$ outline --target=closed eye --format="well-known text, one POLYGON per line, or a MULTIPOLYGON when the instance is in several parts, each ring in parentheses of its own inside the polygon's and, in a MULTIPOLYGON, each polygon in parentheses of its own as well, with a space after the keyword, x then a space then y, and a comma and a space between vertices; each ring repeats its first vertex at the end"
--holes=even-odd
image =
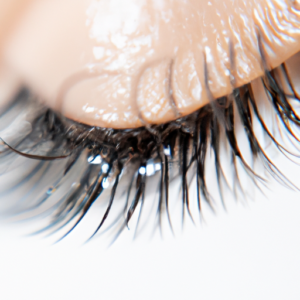
MULTIPOLYGON (((289 158, 298 157, 298 127, 300 120, 296 110, 299 100, 298 62, 299 54, 292 55, 299 50, 298 13, 296 3, 273 1, 249 2, 249 8, 243 7, 233 13, 223 12, 205 2, 189 1, 179 9, 172 1, 162 1, 161 11, 149 0, 142 5, 135 1, 130 2, 130 12, 136 13, 137 24, 127 10, 116 9, 120 1, 93 1, 88 6, 84 0, 76 8, 66 23, 66 12, 70 12, 70 2, 46 1, 31 2, 25 10, 24 15, 15 27, 3 48, 3 78, 12 78, 5 97, 14 100, 2 110, 0 135, 2 139, 1 162, 7 179, 2 191, 6 196, 23 187, 26 191, 14 205, 26 215, 51 215, 51 223, 38 232, 55 232, 65 227, 67 235, 81 222, 97 199, 107 199, 107 204, 92 237, 100 230, 115 228, 115 238, 124 230, 134 215, 138 215, 136 229, 145 214, 143 210, 148 186, 153 186, 158 191, 155 204, 156 224, 161 225, 163 217, 167 219, 172 230, 172 215, 170 211, 170 182, 179 177, 183 213, 194 219, 190 202, 194 203, 201 214, 203 202, 214 211, 215 196, 226 206, 223 194, 224 185, 235 194, 243 193, 242 174, 246 174, 250 182, 259 189, 266 184, 266 174, 270 174, 281 184, 297 189, 270 158, 259 132, 263 133, 266 141, 289 158), (209 159, 213 159, 219 195, 210 190, 207 177, 209 159), (210 40, 204 40, 210 31, 199 33, 198 26, 209 22, 214 26, 210 40), (191 181, 195 179, 195 197, 189 197, 191 181), (224 36, 218 35, 217 24, 223 24, 222 19, 226 23, 223 28, 224 36), (260 174, 253 166, 258 160, 265 171, 260 174), (82 39, 82 44, 69 34, 75 30, 82 39), (48 22, 57 14, 57 22, 53 29, 48 22), (224 159, 230 160, 231 171, 225 170, 224 159), (26 172, 12 178, 19 168, 27 168, 26 172), (209 17, 199 14, 205 3, 209 17), (99 24, 107 24, 108 31, 97 30, 99 24), (264 109, 273 117, 273 124, 269 124, 264 109), (132 54, 134 41, 140 52, 132 54), (150 19, 158 26, 153 29, 148 23, 150 19), (169 30, 176 28, 176 35, 170 36, 169 30), (156 41, 151 30, 158 30, 156 41), (111 13, 111 21, 102 11, 111 13), (22 90, 14 97, 10 96, 17 90, 22 90), (39 103, 41 98, 48 109, 39 103), (111 38, 106 40, 108 32, 111 38)), ((229 2, 224 4, 227 10, 233 5, 229 2)), ((9 212, 16 207, 8 207, 9 212)))

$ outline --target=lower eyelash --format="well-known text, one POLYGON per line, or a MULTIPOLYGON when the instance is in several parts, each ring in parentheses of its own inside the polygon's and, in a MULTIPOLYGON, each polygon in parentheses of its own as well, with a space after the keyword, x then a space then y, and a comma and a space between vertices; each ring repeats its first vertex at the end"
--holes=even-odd
MULTIPOLYGON (((13 166, 16 158, 24 157, 23 164, 28 163, 28 159, 38 160, 37 165, 24 176, 20 177, 14 185, 6 188, 4 194, 14 191, 32 180, 33 176, 39 175, 29 191, 17 202, 18 210, 26 213, 47 214, 51 216, 50 224, 36 233, 41 233, 45 231, 55 232, 74 222, 70 230, 65 233, 62 238, 66 237, 81 221, 99 196, 110 186, 110 194, 105 211, 92 237, 100 230, 110 214, 116 201, 118 189, 123 182, 124 205, 118 217, 106 228, 112 231, 114 226, 116 231, 114 241, 128 224, 134 214, 138 213, 137 229, 139 224, 145 198, 146 187, 150 176, 155 174, 158 178, 158 198, 157 207, 158 225, 161 226, 162 216, 166 215, 172 231, 171 216, 169 210, 169 184, 176 176, 181 178, 181 197, 184 215, 185 210, 192 219, 189 195, 190 177, 196 175, 196 190, 198 211, 201 214, 203 200, 214 210, 214 201, 206 181, 206 162, 209 151, 213 153, 217 181, 222 202, 225 206, 221 182, 225 182, 229 187, 221 158, 221 147, 225 142, 229 147, 228 152, 231 158, 235 181, 233 191, 235 195, 237 188, 243 193, 238 164, 242 166, 248 176, 258 188, 266 184, 266 179, 258 175, 242 153, 237 137, 237 121, 244 129, 254 161, 259 160, 266 171, 279 182, 291 188, 299 189, 285 177, 271 160, 254 131, 254 120, 258 121, 265 135, 278 150, 288 157, 297 156, 283 146, 264 120, 254 95, 251 83, 234 90, 231 95, 217 99, 189 116, 164 124, 129 130, 119 130, 91 127, 71 121, 56 113, 37 104, 27 90, 22 90, 14 102, 1 114, 0 133, 2 144, 0 155, 1 175, 5 174, 5 168, 11 167, 15 173, 23 166, 13 166), (21 124, 16 123, 12 128, 20 133, 8 134, 7 122, 19 116, 21 124), (41 188, 37 186, 44 181, 49 182, 50 172, 55 169, 58 176, 50 188, 48 183, 41 188), (55 195, 57 199, 52 206, 41 209, 55 195), (22 115, 23 110, 29 112, 26 116, 27 122, 22 115), (65 193, 61 192, 66 186, 70 187, 65 193), (22 207, 25 199, 28 207, 22 207), (39 195, 33 198, 32 193, 39 195), (136 211, 140 204, 140 212, 136 211)), ((298 136, 293 126, 297 129, 300 124, 300 119, 294 109, 300 100, 295 90, 284 64, 272 71, 266 71, 261 81, 272 108, 279 131, 284 130, 297 151, 298 136), (281 71, 292 94, 284 93, 276 74, 281 71)))

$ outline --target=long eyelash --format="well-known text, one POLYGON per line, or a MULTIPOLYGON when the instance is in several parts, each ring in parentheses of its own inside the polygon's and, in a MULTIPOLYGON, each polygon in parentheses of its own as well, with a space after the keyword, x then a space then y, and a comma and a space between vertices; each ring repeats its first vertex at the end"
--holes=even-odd
MULTIPOLYGON (((0 166, 4 166, 16 157, 24 157, 25 161, 29 159, 52 162, 61 161, 61 173, 52 186, 37 199, 32 205, 20 211, 28 213, 36 211, 65 186, 68 176, 77 176, 75 188, 71 188, 51 206, 43 212, 51 215, 51 223, 36 232, 41 233, 47 231, 51 234, 75 222, 60 240, 66 237, 84 218, 94 203, 106 189, 108 184, 111 186, 109 201, 96 229, 91 238, 99 232, 107 221, 117 199, 117 193, 124 178, 129 180, 122 193, 125 204, 117 217, 104 231, 116 228, 115 240, 128 225, 133 215, 138 214, 135 237, 142 217, 148 178, 147 169, 150 164, 154 174, 159 174, 158 187, 157 224, 161 229, 164 214, 173 233, 173 228, 169 206, 169 194, 170 182, 175 177, 181 176, 182 219, 187 214, 193 220, 190 204, 188 174, 195 172, 192 177, 196 177, 196 186, 197 204, 200 216, 202 212, 202 202, 205 201, 211 209, 215 210, 215 202, 206 182, 206 156, 211 149, 214 155, 215 170, 221 201, 225 208, 225 202, 223 190, 224 185, 230 188, 222 166, 221 145, 226 141, 232 161, 235 183, 232 191, 236 196, 237 188, 244 193, 238 170, 238 163, 242 166, 248 176, 259 189, 266 184, 266 178, 259 176, 244 158, 237 139, 235 119, 238 117, 246 135, 252 155, 253 160, 259 160, 267 172, 279 182, 291 188, 298 189, 279 169, 269 157, 261 145, 253 129, 254 119, 258 121, 262 130, 279 151, 288 157, 299 157, 280 143, 264 121, 250 83, 234 90, 231 95, 216 99, 193 114, 165 124, 127 130, 117 130, 86 126, 67 119, 49 109, 39 107, 31 121, 32 130, 21 137, 11 138, 9 142, 2 138, 2 148, 0 148, 0 166), (173 175, 175 168, 180 172, 177 176, 173 175), (78 172, 79 164, 82 172, 78 172), (138 204, 140 208, 137 213, 138 204)), ((293 85, 285 64, 279 67, 292 94, 285 94, 275 75, 276 70, 266 71, 261 80, 266 94, 277 118, 297 151, 296 144, 300 141, 292 126, 299 127, 300 120, 291 101, 299 103, 300 99, 293 85)), ((4 121, 11 112, 24 110, 24 103, 34 102, 27 91, 23 90, 12 104, 0 115, 4 121)), ((27 176, 3 193, 9 193, 17 187, 31 181, 32 176, 44 166, 42 162, 27 176)), ((39 181, 46 177, 50 171, 50 164, 44 170, 39 181)), ((30 198, 35 189, 35 184, 23 198, 30 198)), ((0 130, 4 130, 8 124, 1 125, 0 130)))

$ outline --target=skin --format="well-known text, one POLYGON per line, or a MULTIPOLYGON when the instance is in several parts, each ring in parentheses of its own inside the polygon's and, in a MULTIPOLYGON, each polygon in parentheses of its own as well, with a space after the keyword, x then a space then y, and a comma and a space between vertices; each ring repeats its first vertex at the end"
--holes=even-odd
MULTIPOLYGON (((29 5, 32 0, 0 0, 0 45, 3 45, 13 29, 17 21, 21 16, 29 5)), ((0 109, 8 103, 12 98, 15 94, 22 83, 22 81, 18 74, 3 62, 1 52, 2 48, 0 46, 0 109)))
POLYGON ((21 16, 21 15, 27 7, 29 3, 30 5, 31 0, 9 0, 11 1, 4 0, 0 0, 0 43, 2 43, 10 32, 16 22, 21 16))
POLYGON ((119 128, 134 128, 149 124, 160 124, 191 113, 217 98, 231 93, 233 89, 249 82, 263 74, 262 52, 269 69, 273 69, 300 50, 300 6, 298 1, 291 2, 287 0, 230 0, 226 1, 170 0, 76 0, 32 0, 30 4, 14 24, 13 30, 5 40, 2 47, 2 60, 12 72, 20 76, 25 84, 49 106, 61 112, 73 120, 95 126, 119 128), (261 48, 258 43, 258 33, 261 38, 261 48))

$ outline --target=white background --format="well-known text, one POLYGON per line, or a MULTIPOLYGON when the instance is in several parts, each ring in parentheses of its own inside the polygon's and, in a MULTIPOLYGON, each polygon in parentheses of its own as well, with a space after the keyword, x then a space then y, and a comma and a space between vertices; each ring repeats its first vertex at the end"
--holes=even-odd
MULTIPOLYGON (((18 225, 13 227, 6 225, 0 226, 0 299, 8 300, 13 299, 127 299, 240 299, 279 299, 300 300, 300 194, 286 189, 274 182, 267 193, 267 197, 258 196, 246 206, 235 203, 231 198, 227 201, 232 203, 227 213, 221 209, 216 216, 208 213, 206 217, 206 223, 198 227, 186 226, 184 232, 172 238, 132 241, 125 233, 115 245, 108 249, 100 246, 101 238, 83 246, 73 246, 66 240, 56 245, 52 246, 45 240, 22 237, 18 234, 18 225)), ((291 178, 298 178, 299 170, 296 166, 288 172, 291 178)))

